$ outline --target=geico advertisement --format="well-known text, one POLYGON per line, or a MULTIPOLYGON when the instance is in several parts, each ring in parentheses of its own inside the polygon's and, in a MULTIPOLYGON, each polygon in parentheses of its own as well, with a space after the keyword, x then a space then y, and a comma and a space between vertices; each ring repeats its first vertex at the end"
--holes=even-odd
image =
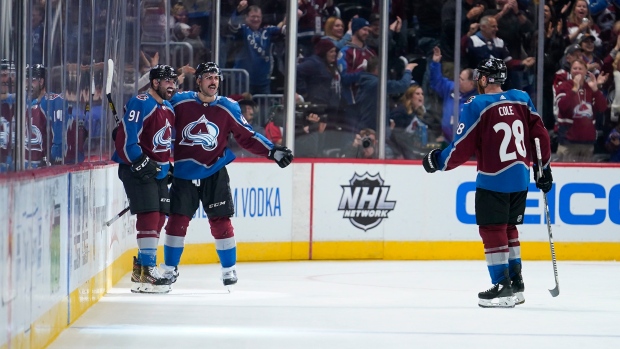
MULTIPOLYGON (((231 219, 237 240, 249 242, 260 241, 291 241, 292 193, 292 166, 282 169, 274 163, 233 163, 226 166, 230 179, 230 186, 235 210, 235 214, 231 219)), ((187 231, 186 242, 213 242, 207 218, 201 203, 193 218, 187 231)))
MULTIPOLYGON (((232 220, 239 241, 290 241, 292 229, 308 229, 307 237, 313 241, 480 241, 474 210, 476 165, 464 165, 452 171, 427 174, 419 164, 350 164, 316 163, 312 166, 298 167, 294 188, 291 168, 282 169, 270 163, 234 163, 227 166, 231 181, 231 189, 236 213, 232 220)), ((554 186, 547 196, 554 237, 556 241, 620 241, 620 180, 616 178, 618 168, 576 168, 553 165, 554 186)), ((542 194, 531 180, 523 225, 519 226, 522 241, 546 241, 548 237, 542 194)), ((201 206, 189 225, 187 242, 212 242, 208 221, 201 206)))
MULTIPOLYGON (((352 240, 421 241, 439 240, 454 241, 479 240, 474 211, 476 166, 467 165, 448 172, 428 174, 418 165, 316 164, 314 178, 313 241, 348 241, 352 240)), ((554 238, 559 241, 620 241, 620 178, 615 178, 619 170, 612 168, 572 168, 553 166, 554 186, 547 196, 554 238)), ((544 241, 548 238, 542 194, 531 181, 523 224, 519 227, 523 241, 544 241)))

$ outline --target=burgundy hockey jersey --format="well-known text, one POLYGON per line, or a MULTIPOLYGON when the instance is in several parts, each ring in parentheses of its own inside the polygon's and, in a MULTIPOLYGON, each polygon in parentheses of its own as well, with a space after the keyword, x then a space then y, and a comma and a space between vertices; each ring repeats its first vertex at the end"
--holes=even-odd
POLYGON ((175 123, 174 158, 175 167, 174 176, 184 179, 198 179, 207 178, 235 159, 233 152, 227 148, 229 133, 233 135, 239 146, 258 156, 267 156, 273 145, 267 138, 255 132, 241 114, 240 108, 237 102, 226 97, 219 96, 212 103, 203 103, 195 92, 189 92, 176 93, 171 101, 176 115, 175 123))

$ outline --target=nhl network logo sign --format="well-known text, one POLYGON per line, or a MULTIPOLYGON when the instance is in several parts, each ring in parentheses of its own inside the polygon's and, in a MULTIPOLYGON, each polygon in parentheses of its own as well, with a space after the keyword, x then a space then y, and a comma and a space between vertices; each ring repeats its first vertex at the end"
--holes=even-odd
POLYGON ((384 186, 384 181, 378 173, 372 177, 367 172, 361 176, 356 173, 350 181, 350 185, 342 185, 343 191, 338 210, 343 211, 343 218, 348 218, 354 226, 365 231, 373 228, 379 225, 383 218, 388 218, 388 213, 394 209, 396 201, 387 201, 387 196, 391 186, 384 186))

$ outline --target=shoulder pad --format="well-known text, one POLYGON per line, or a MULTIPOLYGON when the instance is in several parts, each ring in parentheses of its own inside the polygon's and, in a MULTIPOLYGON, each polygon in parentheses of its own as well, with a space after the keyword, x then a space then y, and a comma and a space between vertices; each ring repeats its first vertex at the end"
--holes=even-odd
POLYGON ((216 100, 216 104, 218 104, 222 105, 226 107, 230 107, 236 105, 238 105, 238 102, 228 97, 220 96, 218 96, 216 100))
POLYGON ((171 100, 169 101, 171 105, 175 105, 181 102, 188 100, 193 100, 197 99, 195 91, 181 91, 183 92, 179 92, 175 93, 171 100))

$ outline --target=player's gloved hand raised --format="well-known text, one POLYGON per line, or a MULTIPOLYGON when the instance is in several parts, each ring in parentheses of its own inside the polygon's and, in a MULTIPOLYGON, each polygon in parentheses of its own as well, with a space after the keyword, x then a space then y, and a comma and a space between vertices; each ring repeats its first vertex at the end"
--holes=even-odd
POLYGON ((270 150, 268 155, 268 159, 274 160, 281 168, 285 168, 292 162, 294 157, 291 150, 286 147, 278 145, 274 145, 274 147, 270 150))
POLYGON ((440 151, 442 150, 437 148, 432 150, 423 158, 423 159, 422 163, 424 168, 427 173, 433 173, 437 171, 438 169, 438 163, 436 158, 435 153, 440 151))
POLYGON ((131 169, 134 176, 144 181, 155 177, 161 169, 157 164, 149 158, 143 153, 142 153, 140 157, 131 164, 131 169))
POLYGON ((553 179, 550 166, 542 170, 543 176, 539 178, 539 169, 537 165, 533 165, 534 178, 536 187, 545 193, 549 192, 552 189, 553 179))

